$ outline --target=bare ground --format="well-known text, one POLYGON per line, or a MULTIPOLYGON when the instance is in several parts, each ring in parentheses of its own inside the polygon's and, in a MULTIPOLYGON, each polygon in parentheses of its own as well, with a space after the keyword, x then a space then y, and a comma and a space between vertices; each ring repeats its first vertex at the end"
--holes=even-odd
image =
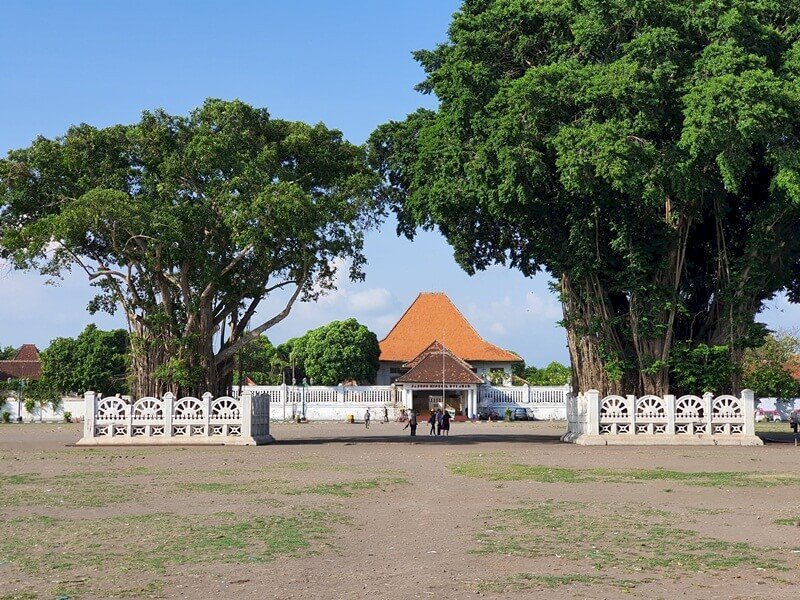
POLYGON ((262 447, 83 448, 71 446, 80 436, 80 425, 0 425, 0 507, 0 598, 210 597, 237 598, 786 598, 796 596, 800 577, 800 448, 785 443, 756 447, 581 447, 557 442, 561 426, 543 423, 454 424, 450 439, 429 438, 423 425, 415 441, 397 423, 364 425, 315 423, 274 425, 275 444, 262 447), (504 477, 502 466, 564 468, 552 473, 504 477), (479 465, 498 477, 453 472, 457 465, 479 465), (681 472, 711 472, 712 484, 680 479, 681 472), (724 472, 740 473, 733 486, 713 477, 724 472), (631 479, 630 469, 647 470, 650 476, 631 479), (766 474, 782 479, 778 486, 757 477, 766 474), (591 469, 592 481, 569 479, 591 469))

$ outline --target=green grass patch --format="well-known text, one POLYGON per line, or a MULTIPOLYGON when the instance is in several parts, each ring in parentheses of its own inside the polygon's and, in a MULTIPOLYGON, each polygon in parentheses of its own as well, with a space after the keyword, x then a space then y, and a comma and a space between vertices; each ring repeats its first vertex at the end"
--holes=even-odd
POLYGON ((366 480, 358 480, 346 482, 328 483, 319 484, 292 489, 287 493, 296 495, 301 494, 333 495, 343 497, 350 497, 361 491, 376 490, 380 490, 384 491, 394 486, 408 484, 408 480, 404 478, 378 478, 366 480))
POLYGON ((704 536, 696 532, 675 526, 676 516, 666 517, 655 514, 644 514, 625 507, 614 513, 610 504, 597 511, 578 503, 547 501, 523 508, 506 510, 494 515, 492 526, 478 535, 479 553, 513 555, 535 558, 558 556, 566 560, 590 564, 597 569, 614 568, 638 571, 687 572, 708 572, 724 569, 755 567, 779 570, 784 565, 768 551, 743 542, 731 542, 704 536))
POLYGON ((790 518, 783 518, 775 520, 774 523, 779 525, 800 527, 800 517, 792 517, 790 518))
POLYGON ((0 541, 0 560, 12 563, 28 574, 44 576, 53 579, 63 572, 78 575, 96 570, 119 575, 121 581, 125 579, 124 572, 164 574, 171 565, 193 565, 203 563, 228 563, 265 562, 280 556, 296 556, 307 555, 324 546, 335 525, 347 521, 340 514, 322 510, 303 510, 297 514, 250 517, 227 512, 204 515, 181 516, 163 513, 89 520, 68 520, 45 517, 26 517, 0 523, 7 534, 0 541))
POLYGON ((708 487, 771 487, 800 485, 800 476, 790 474, 767 472, 686 472, 661 469, 583 469, 520 464, 516 463, 505 464, 495 461, 484 461, 473 459, 449 466, 450 472, 456 475, 486 479, 490 481, 533 481, 543 483, 632 483, 654 481, 667 481, 689 486, 708 487))
POLYGON ((485 593, 500 593, 530 591, 535 590, 553 589, 565 586, 580 584, 585 585, 605 585, 615 587, 627 591, 635 587, 639 582, 628 580, 617 580, 606 577, 593 576, 581 574, 553 575, 525 573, 520 573, 480 584, 478 590, 485 593))

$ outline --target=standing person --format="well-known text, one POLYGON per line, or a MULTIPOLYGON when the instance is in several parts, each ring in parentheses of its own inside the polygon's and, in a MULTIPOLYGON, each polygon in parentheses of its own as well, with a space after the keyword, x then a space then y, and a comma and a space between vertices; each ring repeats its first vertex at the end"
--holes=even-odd
POLYGON ((369 408, 367 408, 364 416, 365 426, 367 429, 369 428, 371 416, 369 408))
POLYGON ((417 414, 415 410, 411 409, 408 414, 409 416, 408 421, 403 429, 410 428, 410 436, 416 436, 417 422, 417 414))
POLYGON ((441 435, 442 417, 442 412, 443 412, 441 408, 439 408, 436 412, 436 434, 437 436, 441 435))
POLYGON ((794 411, 790 414, 789 423, 793 433, 798 434, 798 426, 800 423, 800 412, 794 411))
POLYGON ((388 407, 386 406, 384 406, 384 423, 389 423, 389 414, 388 407))
POLYGON ((449 436, 450 420, 451 418, 449 412, 446 410, 444 410, 441 417, 441 430, 443 434, 449 436))
POLYGON ((437 413, 436 411, 431 412, 428 420, 428 424, 430 425, 429 435, 435 435, 436 431, 437 413))

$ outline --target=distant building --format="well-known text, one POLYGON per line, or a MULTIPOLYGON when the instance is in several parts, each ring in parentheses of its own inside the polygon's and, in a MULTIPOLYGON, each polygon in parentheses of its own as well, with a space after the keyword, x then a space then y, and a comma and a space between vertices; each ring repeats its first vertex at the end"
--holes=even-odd
POLYGON ((397 323, 380 343, 380 365, 376 380, 379 385, 395 384, 404 389, 404 404, 423 413, 441 405, 442 401, 457 413, 474 416, 477 411, 477 387, 491 381, 511 385, 512 365, 522 360, 519 356, 484 340, 444 293, 425 292, 419 294, 397 323))
POLYGON ((14 359, 8 360, 0 360, 0 381, 4 381, 10 379, 22 379, 37 380, 41 378, 41 364, 39 352, 37 348, 34 344, 24 344, 19 349, 14 359))

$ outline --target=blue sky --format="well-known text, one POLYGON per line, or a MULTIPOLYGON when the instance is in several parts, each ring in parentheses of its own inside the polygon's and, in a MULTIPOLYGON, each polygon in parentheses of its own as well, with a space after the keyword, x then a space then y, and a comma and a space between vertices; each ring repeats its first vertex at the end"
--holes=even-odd
MULTIPOLYGON (((0 14, 0 54, 4 58, 0 78, 0 153, 29 144, 36 135, 56 136, 80 121, 99 126, 137 121, 140 111, 159 107, 183 115, 208 97, 238 98, 256 106, 267 107, 275 117, 325 123, 341 130, 353 142, 362 143, 377 124, 403 117, 420 106, 434 106, 435 99, 417 94, 412 88, 423 76, 410 54, 414 49, 429 48, 445 40, 450 17, 460 4, 456 0, 348 1, 176 2, 120 2, 98 1, 44 2, 4 0, 0 14)), ((499 266, 470 278, 454 264, 450 248, 437 233, 421 233, 413 243, 396 236, 391 222, 369 234, 365 248, 369 262, 365 283, 341 282, 338 290, 316 304, 298 306, 289 318, 268 333, 276 343, 334 319, 355 316, 382 337, 420 290, 446 291, 485 338, 522 355, 529 364, 568 360, 564 331, 556 325, 561 313, 544 274, 531 279, 499 266)), ((67 276, 59 286, 47 286, 39 275, 15 273, 0 265, 0 345, 33 342, 44 348, 54 336, 74 336, 90 321, 103 327, 122 326, 121 318, 88 314, 85 309, 92 292, 80 275, 67 276)), ((800 320, 799 308, 777 299, 763 316, 772 327, 791 326, 800 320)))

